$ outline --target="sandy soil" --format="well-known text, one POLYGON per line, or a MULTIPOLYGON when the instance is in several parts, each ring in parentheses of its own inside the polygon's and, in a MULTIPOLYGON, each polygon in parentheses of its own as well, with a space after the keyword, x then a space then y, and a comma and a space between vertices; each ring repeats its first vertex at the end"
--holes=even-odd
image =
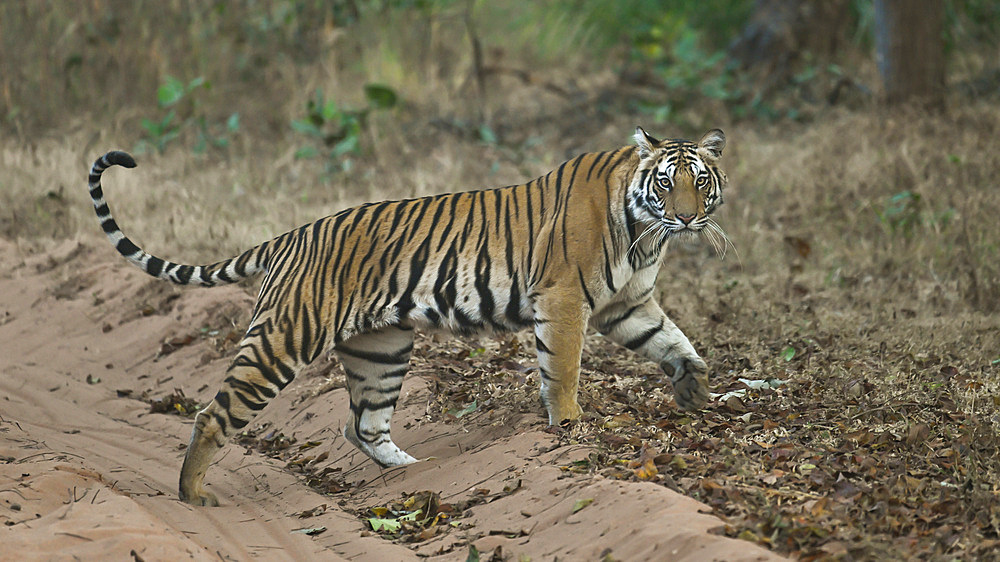
POLYGON ((322 366, 302 375, 254 422, 316 446, 347 486, 344 492, 322 495, 282 462, 236 443, 226 446, 206 480, 224 505, 218 508, 193 508, 176 499, 177 478, 192 419, 152 412, 146 398, 166 397, 177 389, 204 403, 213 395, 227 365, 227 347, 240 328, 230 321, 253 304, 243 288, 179 289, 151 279, 124 263, 107 247, 68 241, 36 255, 0 239, 0 460, 0 559, 235 560, 256 559, 465 560, 471 543, 487 558, 499 547, 504 559, 565 560, 749 560, 778 558, 757 546, 709 532, 723 523, 703 504, 656 484, 618 481, 558 469, 588 453, 584 449, 558 445, 538 411, 517 413, 498 425, 487 411, 444 424, 425 415, 430 385, 419 373, 407 379, 394 422, 395 441, 419 458, 433 458, 403 469, 383 471, 345 442, 339 433, 346 413, 346 390, 332 387, 322 366), (432 490, 451 503, 519 482, 517 490, 469 508, 458 527, 419 544, 396 544, 372 532, 359 514, 417 491, 432 490), (327 527, 312 537, 294 530, 327 527), (581 498, 594 501, 574 514, 574 507, 581 498), (313 517, 299 517, 317 506, 313 517))

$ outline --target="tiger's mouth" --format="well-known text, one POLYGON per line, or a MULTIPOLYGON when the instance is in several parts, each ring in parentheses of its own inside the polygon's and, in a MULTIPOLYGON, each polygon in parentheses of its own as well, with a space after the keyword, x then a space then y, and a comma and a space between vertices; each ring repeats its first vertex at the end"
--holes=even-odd
POLYGON ((695 235, 703 230, 709 222, 708 216, 686 218, 682 215, 663 219, 663 227, 669 236, 682 235, 695 235))
POLYGON ((676 218, 665 218, 661 221, 660 226, 662 240, 666 240, 680 237, 692 239, 704 234, 719 256, 724 257, 728 246, 735 247, 727 234, 709 214, 687 221, 676 218))

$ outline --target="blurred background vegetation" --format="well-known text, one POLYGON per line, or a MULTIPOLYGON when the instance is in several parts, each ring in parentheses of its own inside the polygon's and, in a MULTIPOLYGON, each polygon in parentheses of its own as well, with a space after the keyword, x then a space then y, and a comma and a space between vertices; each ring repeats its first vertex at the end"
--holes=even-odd
MULTIPOLYGON (((104 150, 121 147, 153 160, 154 178, 172 177, 179 185, 122 200, 129 217, 162 204, 178 211, 168 222, 134 223, 153 245, 193 233, 181 242, 201 257, 234 251, 329 211, 365 200, 519 182, 544 172, 575 153, 623 144, 636 123, 663 136, 693 136, 718 125, 730 133, 733 212, 742 228, 783 219, 781 213, 745 214, 780 199, 797 206, 792 218, 809 213, 827 218, 807 233, 783 223, 781 237, 824 240, 853 236, 869 247, 861 262, 888 260, 892 278, 911 279, 912 259, 935 264, 930 280, 950 279, 949 293, 977 307, 1000 307, 996 230, 977 225, 996 210, 993 145, 998 117, 1000 5, 988 0, 941 0, 918 12, 899 0, 834 0, 813 3, 788 0, 541 0, 536 2, 455 0, 60 1, 0 3, 0 125, 9 173, 1 186, 0 233, 9 236, 41 234, 63 236, 88 229, 76 172, 104 150), (68 153, 57 165, 38 151, 44 144, 68 153), (916 253, 899 265, 900 245, 916 253), (191 176, 215 186, 206 192, 191 176), (258 220, 244 225, 246 212, 258 220)), ((841 279, 859 260, 824 248, 826 278, 841 279)), ((758 244, 740 247, 751 268, 758 244)))
MULTIPOLYGON (((814 3, 783 0, 676 0, 545 0, 536 2, 452 0, 268 0, 241 2, 92 0, 85 2, 9 2, 0 7, 3 30, 2 124, 4 132, 29 136, 65 124, 66 114, 154 120, 138 124, 155 142, 174 129, 195 128, 199 149, 239 129, 283 135, 317 95, 357 109, 366 105, 363 86, 377 83, 398 96, 410 115, 451 115, 488 124, 508 120, 516 105, 501 90, 519 82, 571 104, 582 97, 613 110, 647 113, 658 123, 701 121, 707 108, 716 119, 809 119, 828 106, 865 103, 884 91, 875 70, 877 29, 892 29, 892 20, 877 26, 879 13, 892 14, 893 1, 835 0, 814 3), (229 123, 228 116, 241 113, 242 123, 229 123), (593 101, 594 90, 609 94, 593 101), (703 111, 686 116, 692 105, 703 111)), ((934 42, 920 38, 948 57, 948 88, 977 96, 996 92, 995 62, 1000 6, 987 0, 948 0, 928 3, 928 11, 906 15, 900 37, 912 36, 914 22, 931 21, 934 42)))

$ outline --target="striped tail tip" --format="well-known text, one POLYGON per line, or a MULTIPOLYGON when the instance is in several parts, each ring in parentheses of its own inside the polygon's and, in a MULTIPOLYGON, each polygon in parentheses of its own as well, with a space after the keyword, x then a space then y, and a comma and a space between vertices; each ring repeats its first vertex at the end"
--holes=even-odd
POLYGON ((136 167, 136 163, 133 157, 128 153, 121 151, 111 151, 104 156, 104 160, 111 165, 118 165, 127 168, 132 168, 136 167))

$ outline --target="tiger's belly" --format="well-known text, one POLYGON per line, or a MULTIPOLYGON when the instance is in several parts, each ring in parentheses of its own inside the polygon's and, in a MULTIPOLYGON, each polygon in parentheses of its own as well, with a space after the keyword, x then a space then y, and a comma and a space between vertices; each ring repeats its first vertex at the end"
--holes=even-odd
MULTIPOLYGON (((417 328, 467 335, 482 333, 515 331, 532 326, 534 322, 534 314, 532 305, 522 292, 517 290, 512 291, 509 286, 488 288, 484 287, 471 291, 451 294, 447 291, 430 292, 414 296, 412 309, 406 312, 404 323, 417 328)), ((400 308, 407 308, 407 304, 400 308)))

